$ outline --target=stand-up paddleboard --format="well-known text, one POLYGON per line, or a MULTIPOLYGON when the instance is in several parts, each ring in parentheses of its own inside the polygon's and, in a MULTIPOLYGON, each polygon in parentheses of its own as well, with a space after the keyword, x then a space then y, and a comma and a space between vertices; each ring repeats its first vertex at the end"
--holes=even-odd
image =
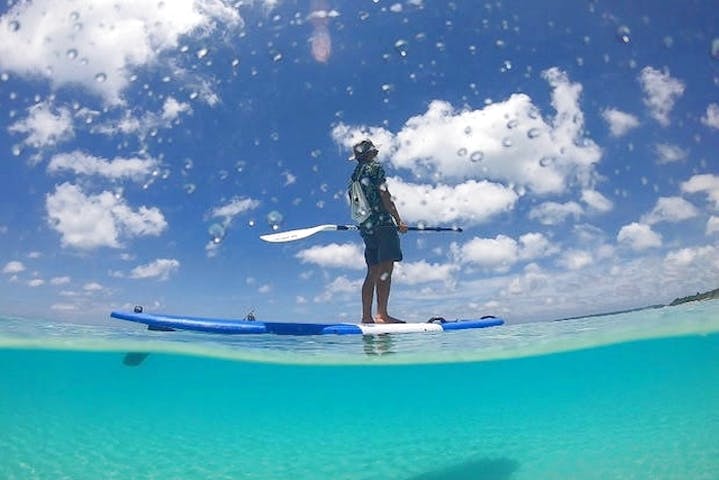
POLYGON ((448 321, 437 316, 426 323, 412 323, 390 324, 317 323, 267 322, 244 319, 225 319, 159 314, 144 313, 139 307, 135 312, 123 312, 115 311, 110 314, 112 318, 145 324, 151 330, 165 331, 184 330, 226 334, 261 334, 296 335, 314 335, 335 334, 339 335, 358 334, 368 335, 394 333, 414 333, 437 332, 485 328, 504 324, 504 320, 491 316, 485 316, 480 319, 448 321))

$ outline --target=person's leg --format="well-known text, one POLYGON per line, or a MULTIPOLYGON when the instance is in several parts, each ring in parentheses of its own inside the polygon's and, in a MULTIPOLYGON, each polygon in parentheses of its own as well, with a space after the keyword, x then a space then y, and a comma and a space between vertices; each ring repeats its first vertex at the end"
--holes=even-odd
POLYGON ((377 258, 378 252, 377 240, 374 234, 368 233, 363 233, 362 236, 365 246, 364 256, 367 267, 367 272, 363 283, 361 292, 362 306, 362 323, 373 323, 372 305, 374 293, 376 287, 378 262, 377 258))
POLYGON ((377 306, 377 318, 383 321, 389 321, 388 307, 388 303, 391 285, 391 275, 394 263, 393 261, 386 261, 378 264, 378 276, 376 280, 377 306))
POLYGON ((394 261, 389 261, 381 262, 378 266, 377 276, 375 281, 377 296, 377 315, 374 319, 378 322, 385 323, 404 323, 402 321, 390 316, 388 312, 388 305, 391 287, 391 279, 394 265, 394 261))
POLYGON ((377 273, 378 265, 372 266, 368 265, 367 273, 362 286, 362 291, 361 295, 362 299, 362 323, 373 323, 374 321, 372 313, 372 307, 373 297, 377 280, 377 273))

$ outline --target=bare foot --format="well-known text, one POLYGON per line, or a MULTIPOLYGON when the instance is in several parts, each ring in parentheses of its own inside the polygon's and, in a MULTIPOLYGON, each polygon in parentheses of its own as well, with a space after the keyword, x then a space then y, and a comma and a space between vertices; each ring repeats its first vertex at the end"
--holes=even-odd
POLYGON ((375 323, 390 324, 400 324, 407 323, 403 321, 393 317, 389 316, 385 318, 385 317, 376 316, 374 321, 375 323))

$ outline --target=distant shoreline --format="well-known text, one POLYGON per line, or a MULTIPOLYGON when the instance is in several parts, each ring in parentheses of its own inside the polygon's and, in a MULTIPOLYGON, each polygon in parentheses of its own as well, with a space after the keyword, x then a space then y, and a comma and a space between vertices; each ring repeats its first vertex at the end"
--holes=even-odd
POLYGON ((696 301, 701 301, 715 299, 719 299, 719 288, 713 290, 701 293, 697 292, 697 294, 690 296, 677 298, 672 301, 668 306, 674 306, 679 305, 685 303, 696 301))
POLYGON ((603 316, 607 316, 633 312, 650 309, 662 308, 668 306, 675 306, 690 302, 710 300, 715 299, 719 299, 719 288, 713 290, 696 294, 689 296, 676 298, 668 304, 659 304, 639 307, 614 311, 568 317, 554 320, 555 321, 562 321, 603 316))

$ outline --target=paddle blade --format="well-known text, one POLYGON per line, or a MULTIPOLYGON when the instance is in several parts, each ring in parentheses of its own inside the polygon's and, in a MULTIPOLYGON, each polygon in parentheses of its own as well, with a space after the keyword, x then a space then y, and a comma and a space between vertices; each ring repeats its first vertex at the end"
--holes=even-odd
POLYGON ((330 231, 339 230, 338 225, 326 224, 328 225, 322 225, 306 228, 286 231, 270 234, 261 235, 260 238, 266 242, 275 243, 281 243, 294 241, 304 239, 323 231, 330 231))

